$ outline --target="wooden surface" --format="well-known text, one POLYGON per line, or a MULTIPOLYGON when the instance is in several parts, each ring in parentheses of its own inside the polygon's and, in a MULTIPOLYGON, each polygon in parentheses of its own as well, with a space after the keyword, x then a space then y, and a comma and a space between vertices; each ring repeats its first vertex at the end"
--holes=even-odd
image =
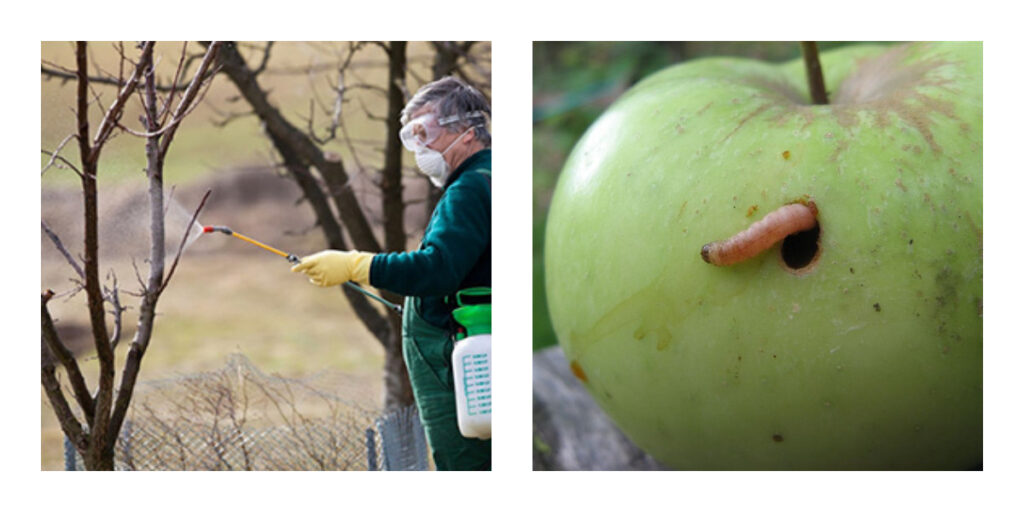
POLYGON ((632 443, 612 422, 599 407, 579 381, 574 377, 560 348, 552 347, 534 353, 533 364, 533 466, 534 470, 653 470, 666 469, 632 443))

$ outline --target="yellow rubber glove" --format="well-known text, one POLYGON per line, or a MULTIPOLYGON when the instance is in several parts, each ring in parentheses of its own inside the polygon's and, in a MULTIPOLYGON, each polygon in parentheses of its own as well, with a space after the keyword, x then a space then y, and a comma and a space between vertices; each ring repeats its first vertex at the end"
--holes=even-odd
POLYGON ((362 285, 368 285, 370 268, 374 254, 365 252, 349 251, 326 250, 302 258, 299 264, 294 265, 291 269, 292 272, 303 272, 308 276, 311 283, 324 287, 339 285, 347 281, 354 281, 362 285))

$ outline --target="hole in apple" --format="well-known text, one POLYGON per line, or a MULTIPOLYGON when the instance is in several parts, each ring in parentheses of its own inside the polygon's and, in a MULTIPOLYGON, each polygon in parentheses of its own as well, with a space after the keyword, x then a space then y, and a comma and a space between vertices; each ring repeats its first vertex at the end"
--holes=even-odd
POLYGON ((782 243, 781 253, 784 265, 791 270, 803 272, 810 270, 820 255, 820 224, 816 224, 813 228, 787 236, 782 243))

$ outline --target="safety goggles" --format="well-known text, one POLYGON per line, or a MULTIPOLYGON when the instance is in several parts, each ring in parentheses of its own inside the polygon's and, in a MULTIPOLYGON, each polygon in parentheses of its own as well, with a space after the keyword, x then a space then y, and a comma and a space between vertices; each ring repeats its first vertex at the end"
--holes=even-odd
POLYGON ((473 125, 486 123, 486 114, 480 110, 469 113, 438 118, 435 113, 428 113, 411 120, 401 128, 400 135, 401 141, 407 150, 414 151, 418 148, 427 146, 435 141, 443 132, 443 126, 459 121, 477 118, 481 120, 473 125))

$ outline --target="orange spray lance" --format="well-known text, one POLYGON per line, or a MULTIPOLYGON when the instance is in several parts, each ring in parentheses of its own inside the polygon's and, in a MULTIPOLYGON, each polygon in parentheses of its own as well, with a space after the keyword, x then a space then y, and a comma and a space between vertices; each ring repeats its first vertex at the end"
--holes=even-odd
MULTIPOLYGON (((273 253, 286 259, 293 264, 297 264, 301 262, 300 258, 293 254, 282 251, 241 234, 225 226, 203 226, 203 233, 208 233, 219 232, 242 240, 273 253)), ((343 284, 371 298, 380 302, 396 313, 402 315, 402 306, 396 304, 376 295, 355 283, 348 281, 343 284)))

